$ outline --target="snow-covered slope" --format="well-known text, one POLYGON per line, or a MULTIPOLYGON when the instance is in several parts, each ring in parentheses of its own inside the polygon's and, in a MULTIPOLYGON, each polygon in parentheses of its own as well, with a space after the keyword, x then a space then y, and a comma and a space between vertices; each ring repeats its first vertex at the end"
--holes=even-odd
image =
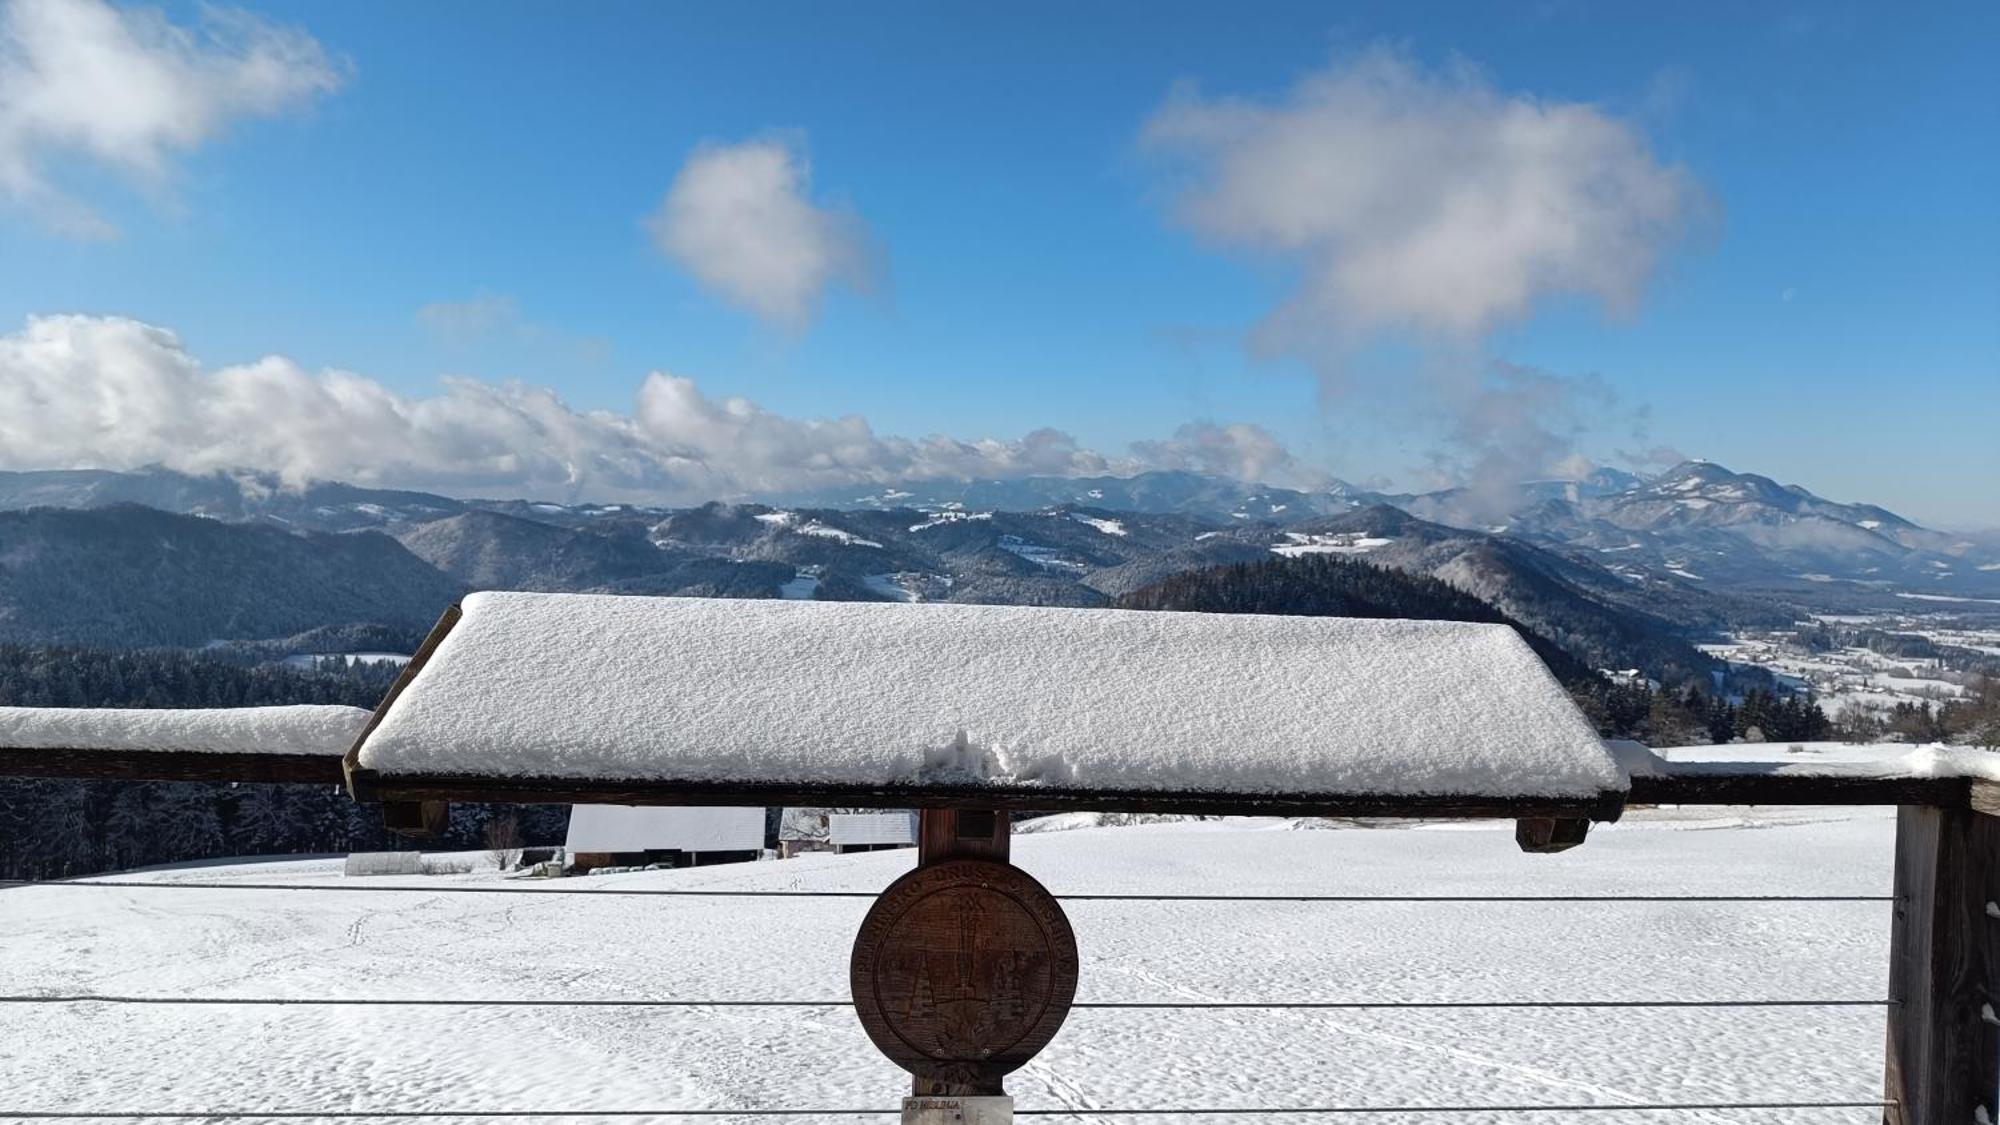
MULTIPOLYGON (((0 992, 330 998, 845 1000, 848 950, 868 899, 447 894, 453 886, 497 886, 495 874, 342 879, 336 859, 173 869, 140 877, 163 882, 431 887, 433 894, 35 888, 0 890, 0 992)), ((878 1055, 847 1008, 9 1006, 0 1025, 8 1110, 402 1110, 894 1107, 909 1079, 878 1055)), ((1880 1007, 1695 1009, 1225 1010, 1077 1009, 1047 1051, 1008 1081, 1020 1108, 1330 1105, 1505 1105, 1867 1099, 1879 1096, 1884 1029, 1880 1007)), ((1083 960, 1079 1002, 1870 999, 1885 994, 1889 903, 1390 903, 1069 901, 1083 960)), ((1888 894, 1893 821, 1886 810, 1763 810, 1636 815, 1557 857, 1519 854, 1507 825, 1298 831, 1281 822, 1233 821, 1077 830, 1017 838, 1015 860, 1056 893, 1593 895, 1888 894)), ((712 888, 876 892, 911 865, 905 851, 515 885, 618 890, 712 888)), ((1616 1114, 1647 1125, 1864 1125, 1879 1109, 1616 1114)), ((1584 1117, 1553 1112, 1450 1115, 1458 1125, 1568 1125, 1584 1117)), ((1369 1119, 1416 1125, 1447 1118, 1409 1114, 1369 1119)))

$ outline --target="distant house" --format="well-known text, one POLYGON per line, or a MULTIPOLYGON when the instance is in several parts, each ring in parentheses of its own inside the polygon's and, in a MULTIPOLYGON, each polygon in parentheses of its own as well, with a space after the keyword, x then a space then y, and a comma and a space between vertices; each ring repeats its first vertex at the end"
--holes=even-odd
POLYGON ((912 847, 916 845, 918 818, 916 812, 907 810, 838 812, 829 816, 829 838, 835 853, 857 852, 912 847))
POLYGON ((1615 683, 1627 686, 1643 686, 1653 691, 1658 691, 1661 685, 1659 681, 1645 676, 1640 669, 1603 669, 1600 674, 1615 683))
POLYGON ((838 853, 860 852, 915 846, 918 815, 913 811, 797 807, 785 809, 780 819, 779 844, 781 857, 788 858, 808 852, 827 851, 838 853))
POLYGON ((788 807, 783 810, 779 821, 778 842, 780 858, 788 859, 807 852, 830 851, 829 824, 830 810, 822 808, 788 807))
POLYGON ((657 863, 690 866, 756 860, 765 842, 766 809, 753 807, 575 805, 572 809, 566 844, 572 868, 583 871, 610 866, 640 866, 657 863))

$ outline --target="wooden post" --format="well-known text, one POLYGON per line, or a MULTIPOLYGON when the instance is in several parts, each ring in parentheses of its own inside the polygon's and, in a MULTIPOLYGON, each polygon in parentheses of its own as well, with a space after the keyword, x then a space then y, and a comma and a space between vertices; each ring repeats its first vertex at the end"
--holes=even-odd
MULTIPOLYGON (((919 867, 951 859, 973 858, 1005 863, 1009 861, 1011 833, 1010 814, 1004 810, 927 808, 919 811, 918 834, 919 867)), ((912 1090, 915 1098, 961 1097, 999 1092, 978 1090, 968 1086, 914 1076, 912 1090)), ((906 1109, 905 1118, 910 1118, 910 1110, 906 1109)))
POLYGON ((968 809, 922 809, 919 814, 919 866, 954 858, 975 858, 1008 863, 1010 851, 1010 816, 1005 810, 968 809))
POLYGON ((1995 973, 2000 970, 2000 882, 2000 817, 1961 808, 1903 805, 1898 811, 1885 1082, 1885 1125, 1967 1125, 1978 1120, 1996 1121, 1996 1087, 2000 1087, 2000 1029, 1990 1023, 1995 1002, 1995 973))

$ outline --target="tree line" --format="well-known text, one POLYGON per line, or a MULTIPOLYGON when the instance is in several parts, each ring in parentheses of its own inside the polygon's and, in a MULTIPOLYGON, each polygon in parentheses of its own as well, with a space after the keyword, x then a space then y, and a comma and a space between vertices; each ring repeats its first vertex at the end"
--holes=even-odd
POLYGON ((1977 746, 1989 750, 2000 750, 2000 675, 1982 674, 1964 695, 1937 703, 1900 701, 1885 709, 1869 709, 1853 703, 1841 710, 1835 723, 1838 737, 1855 743, 1888 740, 1912 742, 1942 742, 1977 746))
POLYGON ((1572 697, 1605 737, 1632 738, 1655 747, 1756 742, 1819 742, 1834 737, 1834 726, 1813 694, 1782 692, 1762 687, 1749 687, 1737 698, 1728 697, 1691 682, 1675 688, 1659 688, 1644 682, 1609 681, 1600 676, 1595 684, 1570 684, 1572 697))

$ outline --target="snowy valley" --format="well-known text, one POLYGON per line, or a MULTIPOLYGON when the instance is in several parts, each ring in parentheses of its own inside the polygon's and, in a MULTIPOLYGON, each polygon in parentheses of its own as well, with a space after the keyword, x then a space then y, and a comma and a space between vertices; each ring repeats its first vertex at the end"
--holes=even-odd
MULTIPOLYGON (((1914 741, 1927 741, 1937 733, 1921 723, 1944 705, 1967 705, 1992 692, 1991 681, 2000 677, 2000 603, 1986 605, 1971 599, 1912 599, 1913 609, 1900 612, 1813 615, 1789 628, 1739 630, 1726 641, 1701 645, 1703 651, 1734 664, 1766 669, 1786 688, 1811 693, 1842 735, 1864 741, 1892 732, 1914 741)), ((1984 733, 1987 745, 2000 744, 2000 728, 1984 733)))

